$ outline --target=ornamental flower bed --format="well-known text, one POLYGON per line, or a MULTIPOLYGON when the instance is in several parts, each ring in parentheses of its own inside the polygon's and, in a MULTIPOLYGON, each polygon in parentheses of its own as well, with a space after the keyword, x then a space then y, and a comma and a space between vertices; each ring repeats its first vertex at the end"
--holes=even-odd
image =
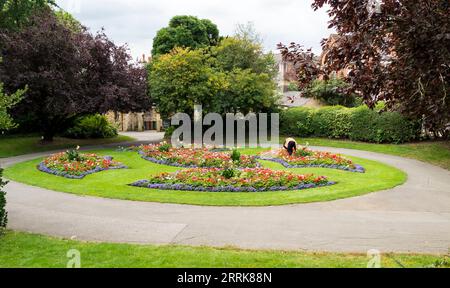
POLYGON ((37 168, 41 171, 46 173, 71 179, 81 179, 88 175, 106 170, 117 169, 125 169, 127 167, 118 162, 113 161, 113 158, 109 156, 101 157, 95 154, 80 154, 76 151, 73 150, 52 155, 40 163, 37 168))
POLYGON ((300 190, 326 186, 336 184, 323 176, 305 175, 300 175, 284 171, 276 171, 268 169, 254 168, 252 169, 248 168, 240 170, 230 169, 204 168, 195 168, 171 173, 165 173, 155 176, 148 180, 143 180, 135 182, 131 186, 153 189, 210 192, 254 192, 281 191, 300 190))
POLYGON ((345 158, 340 155, 334 154, 327 152, 313 151, 305 147, 300 147, 291 157, 284 148, 275 152, 267 153, 261 155, 260 159, 274 162, 282 164, 285 168, 305 168, 309 167, 326 168, 336 169, 360 173, 365 173, 365 169, 361 166, 354 163, 350 160, 345 158))
POLYGON ((173 148, 165 144, 160 144, 156 145, 147 145, 141 146, 139 152, 142 157, 147 160, 158 164, 186 168, 223 168, 229 166, 232 161, 235 166, 242 168, 256 168, 261 166, 257 161, 257 157, 254 156, 238 155, 238 159, 233 160, 230 152, 217 152, 209 150, 205 148, 201 149, 185 148, 173 148))

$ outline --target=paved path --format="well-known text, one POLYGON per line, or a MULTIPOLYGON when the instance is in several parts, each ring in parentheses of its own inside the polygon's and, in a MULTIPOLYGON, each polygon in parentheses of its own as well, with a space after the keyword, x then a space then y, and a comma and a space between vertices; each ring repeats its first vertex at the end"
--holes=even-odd
MULTIPOLYGON (((376 160, 400 168, 408 173, 409 179, 405 185, 393 189, 364 196, 330 202, 272 207, 207 207, 125 201, 79 196, 56 192, 12 182, 7 187, 10 228, 18 230, 65 237, 75 236, 80 240, 138 243, 224 246, 229 245, 244 248, 354 252, 365 252, 370 249, 378 249, 384 252, 404 252, 447 253, 450 246, 450 171, 417 161, 393 156, 355 150, 314 147, 319 149, 376 160)), ((37 154, 2 160, 4 166, 43 155, 37 154)))

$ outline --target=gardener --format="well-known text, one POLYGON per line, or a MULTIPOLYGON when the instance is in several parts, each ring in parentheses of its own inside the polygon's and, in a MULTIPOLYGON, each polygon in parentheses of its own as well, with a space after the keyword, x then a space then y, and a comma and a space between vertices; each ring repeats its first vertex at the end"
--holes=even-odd
POLYGON ((297 151, 297 143, 295 139, 291 138, 287 138, 284 143, 283 147, 287 150, 287 151, 290 156, 294 155, 292 154, 297 151))

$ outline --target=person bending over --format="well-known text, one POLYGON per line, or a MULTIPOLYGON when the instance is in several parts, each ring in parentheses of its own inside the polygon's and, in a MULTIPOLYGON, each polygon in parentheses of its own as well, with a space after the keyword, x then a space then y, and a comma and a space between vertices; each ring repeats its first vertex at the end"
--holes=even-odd
POLYGON ((295 139, 291 138, 287 138, 284 143, 283 147, 287 150, 288 153, 291 157, 297 150, 297 143, 295 139))

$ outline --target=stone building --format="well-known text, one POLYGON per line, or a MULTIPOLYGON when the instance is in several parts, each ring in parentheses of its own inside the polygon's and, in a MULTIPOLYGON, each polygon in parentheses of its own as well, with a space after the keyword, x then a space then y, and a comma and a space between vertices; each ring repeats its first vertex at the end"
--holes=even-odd
POLYGON ((132 131, 157 131, 159 132, 163 130, 163 122, 159 113, 158 114, 155 108, 154 108, 149 111, 140 113, 127 113, 111 112, 107 113, 107 117, 110 122, 116 125, 121 132, 132 131))
MULTIPOLYGON (((134 131, 156 131, 161 132, 163 129, 163 121, 159 113, 157 111, 155 106, 149 111, 144 111, 140 113, 124 113, 116 112, 112 111, 106 114, 107 117, 110 122, 116 125, 121 132, 134 131)), ((151 61, 151 57, 146 58, 145 53, 139 62, 143 65, 151 61)))

